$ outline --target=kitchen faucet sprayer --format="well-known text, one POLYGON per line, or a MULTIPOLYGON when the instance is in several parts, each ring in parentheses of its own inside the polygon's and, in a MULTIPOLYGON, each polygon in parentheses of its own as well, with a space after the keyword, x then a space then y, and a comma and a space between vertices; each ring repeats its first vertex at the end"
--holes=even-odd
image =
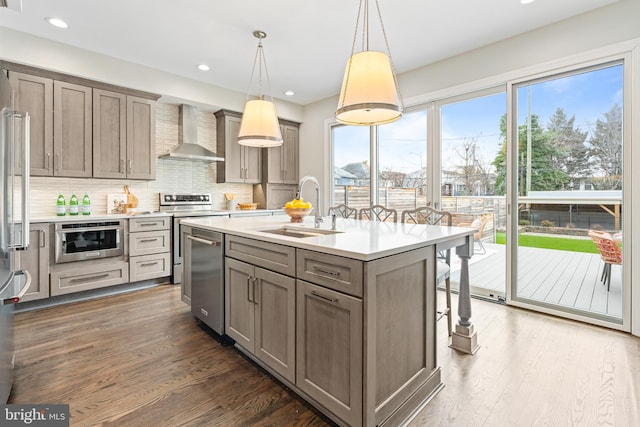
POLYGON ((320 201, 320 185, 318 181, 315 177, 311 176, 305 176, 300 180, 296 194, 296 199, 299 199, 304 185, 307 181, 311 181, 314 183, 316 192, 315 218, 314 225, 315 228, 319 228, 320 224, 323 220, 321 216, 320 201))

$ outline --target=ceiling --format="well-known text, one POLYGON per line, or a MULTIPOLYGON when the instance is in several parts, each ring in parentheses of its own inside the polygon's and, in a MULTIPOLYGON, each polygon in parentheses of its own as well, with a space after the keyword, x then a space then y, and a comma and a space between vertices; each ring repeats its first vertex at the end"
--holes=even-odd
MULTIPOLYGON (((100 1, 78 0, 22 0, 22 11, 18 12, 20 0, 9 0, 10 9, 0 9, 0 26, 6 27, 243 93, 248 91, 257 41, 251 33, 259 28, 268 34, 263 43, 271 85, 265 94, 303 105, 338 94, 346 61, 351 52, 358 6, 358 0, 244 0, 240 1, 188 0, 116 0, 100 1), (45 22, 44 17, 57 17, 69 22, 69 29, 56 28, 45 22), (205 73, 195 67, 202 62, 208 64, 212 69, 205 73), (283 94, 288 89, 296 94, 288 97, 283 94)), ((538 0, 525 6, 518 0, 378 0, 394 64, 398 74, 613 3, 618 0, 538 0)), ((373 0, 370 9, 370 50, 384 50, 373 0)), ((250 93, 257 94, 257 79, 253 79, 250 93)))

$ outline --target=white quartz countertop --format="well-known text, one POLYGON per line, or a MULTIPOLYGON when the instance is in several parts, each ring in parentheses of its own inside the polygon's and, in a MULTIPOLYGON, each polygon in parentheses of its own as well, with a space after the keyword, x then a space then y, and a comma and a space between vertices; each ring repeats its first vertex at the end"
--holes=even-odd
MULTIPOLYGON (((181 224, 243 237, 357 259, 367 261, 459 238, 473 234, 477 229, 460 227, 446 227, 416 224, 381 222, 336 218, 336 234, 313 235, 309 237, 293 237, 265 232, 267 230, 285 227, 291 229, 314 233, 314 216, 306 217, 303 223, 290 223, 289 216, 275 216, 238 218, 212 217, 182 219, 181 224)), ((325 217, 319 231, 331 231, 331 217, 325 217)))
POLYGON ((135 218, 146 218, 167 216, 171 216, 170 214, 159 212, 154 212, 150 213, 122 214, 104 214, 76 215, 53 216, 39 217, 30 217, 30 223, 47 223, 70 222, 87 222, 104 221, 135 218))

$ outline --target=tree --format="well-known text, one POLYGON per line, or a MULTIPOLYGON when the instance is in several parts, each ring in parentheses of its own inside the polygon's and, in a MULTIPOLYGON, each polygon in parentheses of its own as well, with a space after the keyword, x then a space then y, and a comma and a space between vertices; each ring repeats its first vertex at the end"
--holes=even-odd
POLYGON ((475 183, 479 183, 482 187, 482 194, 486 193, 490 185, 489 179, 488 166, 482 161, 478 152, 477 138, 469 138, 464 140, 460 146, 455 148, 454 150, 461 160, 463 164, 456 167, 459 171, 459 173, 463 180, 465 187, 465 195, 472 195, 476 187, 475 183))
MULTIPOLYGON (((527 169, 528 124, 518 126, 518 187, 520 196, 526 196, 528 186, 532 191, 561 190, 569 181, 569 176, 561 169, 557 169, 557 161, 560 157, 558 147, 551 143, 550 135, 539 123, 539 117, 534 113, 530 119, 531 125, 531 167, 530 176, 531 182, 527 183, 528 178, 527 169)), ((502 145, 493 162, 496 169, 496 194, 506 195, 506 115, 502 115, 500 124, 502 145)))
POLYGON ((552 158, 553 167, 564 171, 572 182, 577 181, 581 178, 589 176, 591 167, 589 159, 589 153, 588 148, 585 144, 587 133, 575 128, 575 115, 569 119, 562 108, 557 108, 554 114, 549 120, 547 128, 550 143, 555 149, 557 157, 552 158))
POLYGON ((597 168, 604 175, 603 184, 605 190, 620 190, 622 187, 622 109, 616 102, 609 111, 604 114, 604 120, 597 119, 595 129, 589 141, 589 154, 597 168))

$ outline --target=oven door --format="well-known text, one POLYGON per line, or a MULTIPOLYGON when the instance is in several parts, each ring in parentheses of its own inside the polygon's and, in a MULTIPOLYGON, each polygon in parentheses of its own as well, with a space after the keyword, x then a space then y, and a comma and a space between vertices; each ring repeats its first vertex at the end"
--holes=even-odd
POLYGON ((111 257, 115 257, 124 255, 124 228, 120 222, 118 225, 104 225, 88 226, 84 227, 77 224, 56 224, 56 228, 55 235, 56 239, 55 252, 55 263, 61 263, 111 257))

